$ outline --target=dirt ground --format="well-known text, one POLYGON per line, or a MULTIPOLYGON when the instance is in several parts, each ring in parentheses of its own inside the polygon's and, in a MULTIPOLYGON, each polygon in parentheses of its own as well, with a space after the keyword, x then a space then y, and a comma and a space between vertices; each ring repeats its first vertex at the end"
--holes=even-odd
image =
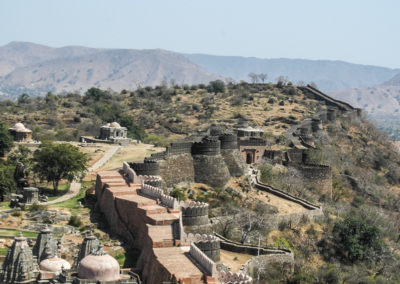
POLYGON ((234 273, 239 271, 243 264, 246 264, 244 263, 254 256, 247 254, 242 254, 228 251, 220 249, 220 261, 230 268, 230 271, 234 273))

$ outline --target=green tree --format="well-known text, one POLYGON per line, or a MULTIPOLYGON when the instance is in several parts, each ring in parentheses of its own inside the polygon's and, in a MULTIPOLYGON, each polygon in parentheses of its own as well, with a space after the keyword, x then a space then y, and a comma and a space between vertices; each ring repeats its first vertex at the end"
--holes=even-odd
POLYGON ((354 216, 347 216, 344 220, 336 222, 332 231, 333 238, 337 253, 342 255, 350 261, 363 260, 372 256, 376 253, 382 252, 385 244, 383 243, 380 230, 376 225, 370 224, 365 220, 354 216))
POLYGON ((112 98, 111 94, 107 91, 102 90, 94 87, 92 87, 85 92, 85 100, 101 101, 108 100, 112 98))
POLYGON ((7 128, 0 122, 0 157, 3 157, 13 146, 13 139, 11 135, 9 133, 7 128))
POLYGON ((87 155, 81 152, 80 152, 78 148, 70 144, 66 143, 56 144, 47 140, 34 152, 33 159, 34 165, 33 169, 35 173, 37 173, 40 179, 53 183, 53 188, 57 193, 59 181, 66 178, 69 182, 76 178, 82 178, 86 171, 87 155))
POLYGON ((214 92, 216 95, 219 92, 224 93, 225 91, 225 83, 221 80, 214 80, 216 81, 211 81, 207 87, 208 92, 214 92))
POLYGON ((15 191, 16 187, 16 184, 15 184, 13 172, 15 167, 10 165, 8 165, 2 161, 0 161, 0 201, 4 200, 3 199, 4 194, 15 191))
POLYGON ((27 147, 23 145, 19 145, 17 149, 11 153, 9 154, 7 159, 9 164, 16 166, 17 164, 17 162, 22 162, 25 166, 29 168, 31 165, 31 159, 32 151, 27 147))
POLYGON ((121 126, 126 127, 127 127, 128 131, 128 137, 142 140, 145 138, 146 134, 143 128, 139 127, 135 122, 133 118, 129 116, 123 116, 122 118, 121 116, 120 122, 121 126))

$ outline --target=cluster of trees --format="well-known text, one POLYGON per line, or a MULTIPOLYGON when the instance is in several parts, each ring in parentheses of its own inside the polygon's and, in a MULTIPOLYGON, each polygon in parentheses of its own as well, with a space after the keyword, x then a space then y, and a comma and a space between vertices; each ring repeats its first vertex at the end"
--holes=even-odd
POLYGON ((260 82, 265 83, 265 82, 268 77, 268 75, 264 73, 257 74, 252 72, 248 74, 249 78, 250 78, 252 83, 256 83, 260 82))
MULTIPOLYGON (((42 181, 52 182, 55 192, 57 192, 60 180, 65 179, 69 181, 83 177, 86 171, 87 158, 86 154, 80 152, 78 148, 68 143, 56 143, 49 141, 44 141, 34 153, 25 146, 21 145, 8 155, 7 159, 0 160, 0 200, 2 200, 4 195, 8 193, 16 191, 16 183, 14 179, 14 171, 18 162, 23 163, 26 169, 25 174, 28 175, 32 173, 34 178, 38 178, 42 181)), ((0 124, 0 142, 0 150, 3 156, 11 150, 13 145, 12 138, 5 127, 0 124)))

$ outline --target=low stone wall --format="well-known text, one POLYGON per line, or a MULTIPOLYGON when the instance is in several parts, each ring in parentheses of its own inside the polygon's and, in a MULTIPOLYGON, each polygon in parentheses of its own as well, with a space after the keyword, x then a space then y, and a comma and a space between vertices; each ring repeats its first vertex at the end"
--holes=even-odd
POLYGON ((220 273, 219 271, 218 279, 221 283, 225 283, 230 284, 228 283, 243 284, 249 284, 253 283, 253 281, 251 277, 242 273, 236 273, 221 271, 220 273))
POLYGON ((123 167, 122 169, 129 182, 133 183, 137 183, 137 176, 134 170, 130 167, 128 163, 124 161, 123 163, 123 167))
POLYGON ((219 261, 220 259, 220 239, 217 237, 213 235, 201 234, 203 235, 197 234, 193 234, 189 233, 186 237, 184 241, 186 243, 192 243, 192 242, 204 253, 212 260, 215 261, 219 261))
POLYGON ((250 245, 246 245, 236 242, 230 240, 225 238, 218 234, 214 234, 219 238, 221 242, 221 249, 238 253, 249 254, 255 256, 249 260, 244 264, 243 271, 250 275, 254 275, 254 270, 262 264, 261 266, 266 267, 270 264, 277 264, 283 266, 285 266, 287 270, 292 272, 294 269, 294 255, 292 251, 287 249, 270 248, 266 247, 261 247, 250 245))
POLYGON ((210 276, 217 276, 216 264, 204 253, 193 243, 191 243, 189 252, 190 256, 194 258, 206 271, 206 273, 210 276))
POLYGON ((179 207, 179 202, 173 197, 164 194, 163 190, 159 188, 155 187, 142 183, 141 189, 141 193, 152 197, 160 200, 162 204, 172 209, 178 209, 179 207))
POLYGON ((255 187, 259 189, 264 191, 269 192, 284 199, 294 202, 300 205, 309 210, 321 210, 321 207, 310 202, 306 200, 296 197, 295 196, 278 189, 260 182, 259 181, 258 177, 256 177, 255 187))

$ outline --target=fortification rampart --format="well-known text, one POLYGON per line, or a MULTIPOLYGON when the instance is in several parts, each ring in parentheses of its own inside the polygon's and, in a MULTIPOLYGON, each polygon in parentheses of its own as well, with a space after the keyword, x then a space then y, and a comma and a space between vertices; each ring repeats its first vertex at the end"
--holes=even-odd
POLYGON ((243 158, 242 158, 238 149, 221 149, 221 156, 223 157, 224 161, 228 168, 230 175, 231 176, 235 177, 239 177, 245 174, 247 167, 245 162, 243 158))
POLYGON ((307 183, 314 184, 317 188, 321 194, 325 194, 331 197, 332 195, 332 170, 330 166, 324 165, 308 164, 304 164, 300 165, 295 163, 290 163, 287 165, 293 167, 302 175, 298 177, 307 183))
POLYGON ((229 272, 221 271, 220 273, 219 271, 218 279, 221 283, 225 283, 230 284, 228 283, 243 284, 249 284, 253 283, 253 281, 251 277, 242 273, 232 273, 230 270, 229 272))
POLYGON ((166 153, 169 155, 175 155, 186 154, 190 154, 191 152, 193 142, 173 142, 173 143, 169 143, 171 144, 167 147, 166 153))
POLYGON ((158 161, 159 165, 159 172, 167 186, 171 187, 180 183, 191 183, 195 181, 195 176, 194 163, 193 158, 191 154, 180 154, 178 155, 169 155, 164 159, 158 161))
POLYGON ((189 252, 190 256, 194 258, 206 271, 208 274, 215 277, 217 274, 216 265, 214 261, 213 261, 203 252, 193 243, 191 243, 189 252))
POLYGON ((224 134, 218 137, 221 142, 221 149, 229 149, 233 150, 238 149, 238 142, 237 144, 238 139, 236 135, 232 134, 224 134))
POLYGON ((193 155, 194 177, 195 182, 208 184, 213 187, 224 187, 230 179, 230 173, 226 163, 223 158, 220 154, 216 155, 206 155, 196 154, 198 155, 193 155))
POLYGON ((326 105, 336 107, 340 110, 343 111, 355 109, 352 106, 344 102, 334 99, 331 97, 323 93, 319 90, 309 85, 306 86, 298 86, 299 89, 303 91, 304 94, 314 99, 324 101, 326 105))
POLYGON ((252 138, 248 139, 239 139, 238 141, 238 145, 241 146, 266 146, 266 141, 260 138, 252 138))
POLYGON ((187 235, 185 239, 185 243, 193 243, 205 254, 212 260, 215 262, 220 260, 220 239, 217 237, 212 235, 202 234, 191 234, 191 233, 187 235))
POLYGON ((284 199, 294 202, 302 206, 306 209, 311 210, 320 210, 322 215, 322 210, 320 206, 313 204, 310 202, 306 200, 296 197, 295 196, 278 189, 260 182, 258 176, 256 176, 255 179, 255 187, 259 189, 264 191, 269 192, 284 199))
POLYGON ((193 143, 192 150, 192 154, 195 155, 208 155, 213 156, 218 155, 220 154, 221 144, 217 137, 205 137, 201 142, 197 142, 193 143))
POLYGON ((129 166, 135 171, 137 175, 150 175, 155 176, 159 175, 159 165, 157 161, 156 160, 146 159, 145 159, 143 163, 129 163, 129 166))
POLYGON ((186 202, 181 204, 182 218, 183 226, 196 226, 205 225, 209 224, 208 213, 209 206, 207 203, 197 202, 186 202))
POLYGON ((281 248, 276 248, 260 247, 252 245, 245 245, 225 238, 218 234, 214 234, 220 239, 221 249, 230 251, 238 253, 249 254, 255 256, 246 262, 243 267, 242 271, 250 275, 254 275, 254 271, 256 267, 265 267, 272 264, 277 264, 284 268, 288 271, 294 271, 294 255, 292 251, 287 249, 281 248))

